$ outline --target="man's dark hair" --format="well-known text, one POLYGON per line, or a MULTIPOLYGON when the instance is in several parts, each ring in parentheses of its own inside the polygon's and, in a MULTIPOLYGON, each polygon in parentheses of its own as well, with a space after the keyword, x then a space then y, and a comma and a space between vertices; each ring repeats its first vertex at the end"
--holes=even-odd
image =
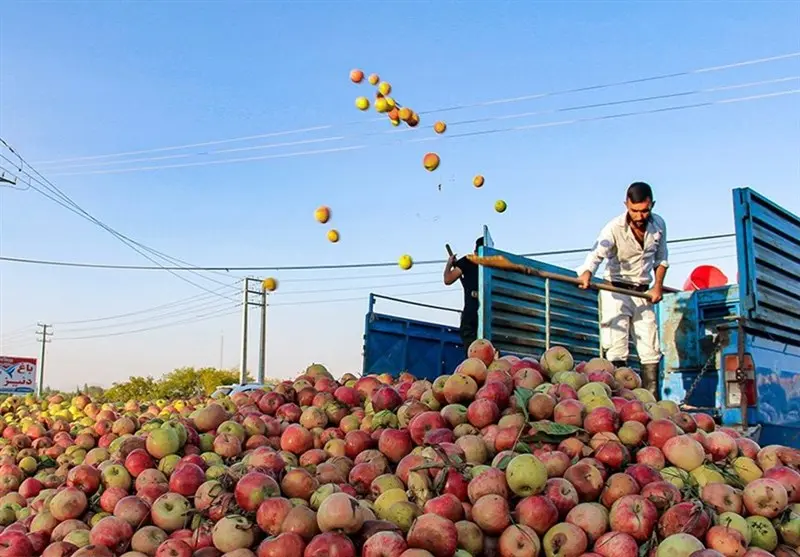
POLYGON ((647 201, 653 201, 653 194, 651 186, 644 182, 634 182, 627 188, 627 199, 633 203, 641 203, 647 201))
POLYGON ((484 246, 484 238, 482 237, 480 237, 476 240, 475 245, 475 250, 477 251, 478 248, 482 246, 484 246))

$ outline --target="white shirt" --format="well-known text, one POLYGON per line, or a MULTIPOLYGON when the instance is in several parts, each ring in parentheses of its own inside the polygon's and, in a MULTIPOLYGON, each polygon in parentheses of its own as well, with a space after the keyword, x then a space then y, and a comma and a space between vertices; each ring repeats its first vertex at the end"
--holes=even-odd
POLYGON ((649 285, 652 281, 652 272, 659 266, 669 267, 668 258, 666 224, 660 216, 652 213, 645 232, 643 246, 639 244, 627 220, 627 212, 610 221, 602 230, 592 249, 581 266, 577 270, 578 276, 589 270, 594 275, 603 260, 607 261, 604 278, 609 281, 618 281, 638 285, 649 285))

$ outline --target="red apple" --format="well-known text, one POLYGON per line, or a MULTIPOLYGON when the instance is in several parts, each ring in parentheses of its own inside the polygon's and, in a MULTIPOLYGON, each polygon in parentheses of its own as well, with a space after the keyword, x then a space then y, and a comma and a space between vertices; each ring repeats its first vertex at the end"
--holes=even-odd
POLYGON ((408 425, 408 430, 415 444, 420 445, 423 443, 424 437, 427 432, 434 429, 447 428, 446 422, 439 412, 429 411, 423 412, 415 416, 408 425))
POLYGON ((116 504, 113 510, 114 516, 122 519, 128 523, 132 528, 137 529, 146 524, 150 516, 150 505, 142 499, 136 496, 128 496, 119 500, 116 504))
POLYGON ((654 504, 640 495, 627 495, 622 497, 613 504, 609 516, 611 529, 617 532, 627 533, 639 542, 643 542, 650 538, 658 519, 658 512, 654 504))
POLYGON ((94 545, 101 545, 106 547, 117 554, 122 553, 133 535, 133 529, 129 523, 122 519, 114 516, 108 516, 101 519, 92 529, 90 533, 90 543, 94 545))
POLYGON ((449 494, 446 494, 430 499, 424 504, 424 512, 436 514, 455 522, 464 519, 464 510, 460 501, 455 495, 449 494))
POLYGON ((292 532, 285 532, 274 537, 268 538, 260 544, 256 552, 257 557, 303 557, 305 546, 305 542, 299 534, 292 532))
POLYGON ((409 431, 405 429, 386 429, 381 434, 378 443, 378 449, 392 462, 396 464, 404 457, 410 453, 413 447, 413 443, 409 431))
POLYGON ((427 550, 435 557, 451 557, 455 552, 458 546, 458 533, 455 525, 452 521, 434 514, 423 514, 414 521, 407 535, 407 542, 409 547, 427 550))
POLYGON ((534 495, 523 498, 517 503, 514 515, 517 522, 533 529, 539 536, 543 536, 548 530, 558 522, 559 516, 559 511, 555 504, 545 496, 538 495, 534 495))
POLYGON ((145 449, 135 449, 129 453, 125 459, 125 467, 132 477, 137 478, 144 470, 148 469, 155 468, 155 462, 145 449))
POLYGON ((273 477, 265 473, 253 471, 243 476, 237 483, 234 490, 234 495, 237 505, 247 512, 253 512, 257 510, 263 501, 280 495, 280 490, 278 484, 273 477))
POLYGON ((383 531, 375 534, 368 538, 362 547, 361 557, 398 557, 409 548, 403 536, 397 532, 389 531, 383 531))
POLYGON ((356 549, 352 541, 344 534, 333 532, 327 532, 315 536, 308 544, 305 549, 304 556, 308 557, 318 556, 357 557, 356 549))

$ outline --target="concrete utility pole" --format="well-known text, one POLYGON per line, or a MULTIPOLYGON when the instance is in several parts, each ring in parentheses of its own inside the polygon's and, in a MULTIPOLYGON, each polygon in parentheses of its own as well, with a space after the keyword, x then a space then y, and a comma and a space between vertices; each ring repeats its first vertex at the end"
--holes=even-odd
POLYGON ((259 358, 257 383, 263 384, 265 380, 266 356, 267 319, 268 295, 264 282, 262 280, 261 287, 261 296, 260 305, 261 313, 260 317, 259 358))
POLYGON ((243 294, 242 317, 242 332, 241 341, 240 364, 240 384, 245 384, 247 375, 247 354, 248 320, 249 316, 248 312, 249 300, 249 286, 250 278, 245 278, 243 281, 243 294))
POLYGON ((41 348, 40 357, 37 368, 36 394, 37 398, 41 397, 43 388, 46 350, 46 344, 51 342, 48 337, 53 336, 52 325, 48 324, 38 323, 37 325, 42 329, 37 331, 37 335, 41 335, 41 339, 36 339, 41 342, 41 348))
POLYGON ((242 329, 240 364, 240 384, 245 384, 247 375, 248 334, 249 324, 249 305, 260 307, 261 312, 261 323, 259 343, 259 359, 257 381, 263 384, 265 379, 266 349, 266 327, 267 293, 262 280, 248 277, 243 280, 242 329), (260 297, 252 302, 251 295, 260 297), (258 289, 252 288, 258 283, 258 289))

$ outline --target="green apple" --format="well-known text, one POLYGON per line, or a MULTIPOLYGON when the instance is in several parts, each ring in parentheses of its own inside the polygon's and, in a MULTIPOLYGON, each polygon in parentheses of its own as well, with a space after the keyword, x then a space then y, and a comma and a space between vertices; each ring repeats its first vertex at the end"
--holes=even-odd
POLYGON ((770 552, 774 551, 778 544, 778 536, 776 531, 769 519, 761 516, 751 516, 746 519, 747 526, 748 524, 750 531, 749 545, 760 548, 770 552))
POLYGON ((548 478, 547 470, 544 464, 536 457, 530 454, 522 454, 513 458, 509 463, 506 469, 506 479, 509 487, 515 495, 522 497, 538 494, 543 491, 548 478))

